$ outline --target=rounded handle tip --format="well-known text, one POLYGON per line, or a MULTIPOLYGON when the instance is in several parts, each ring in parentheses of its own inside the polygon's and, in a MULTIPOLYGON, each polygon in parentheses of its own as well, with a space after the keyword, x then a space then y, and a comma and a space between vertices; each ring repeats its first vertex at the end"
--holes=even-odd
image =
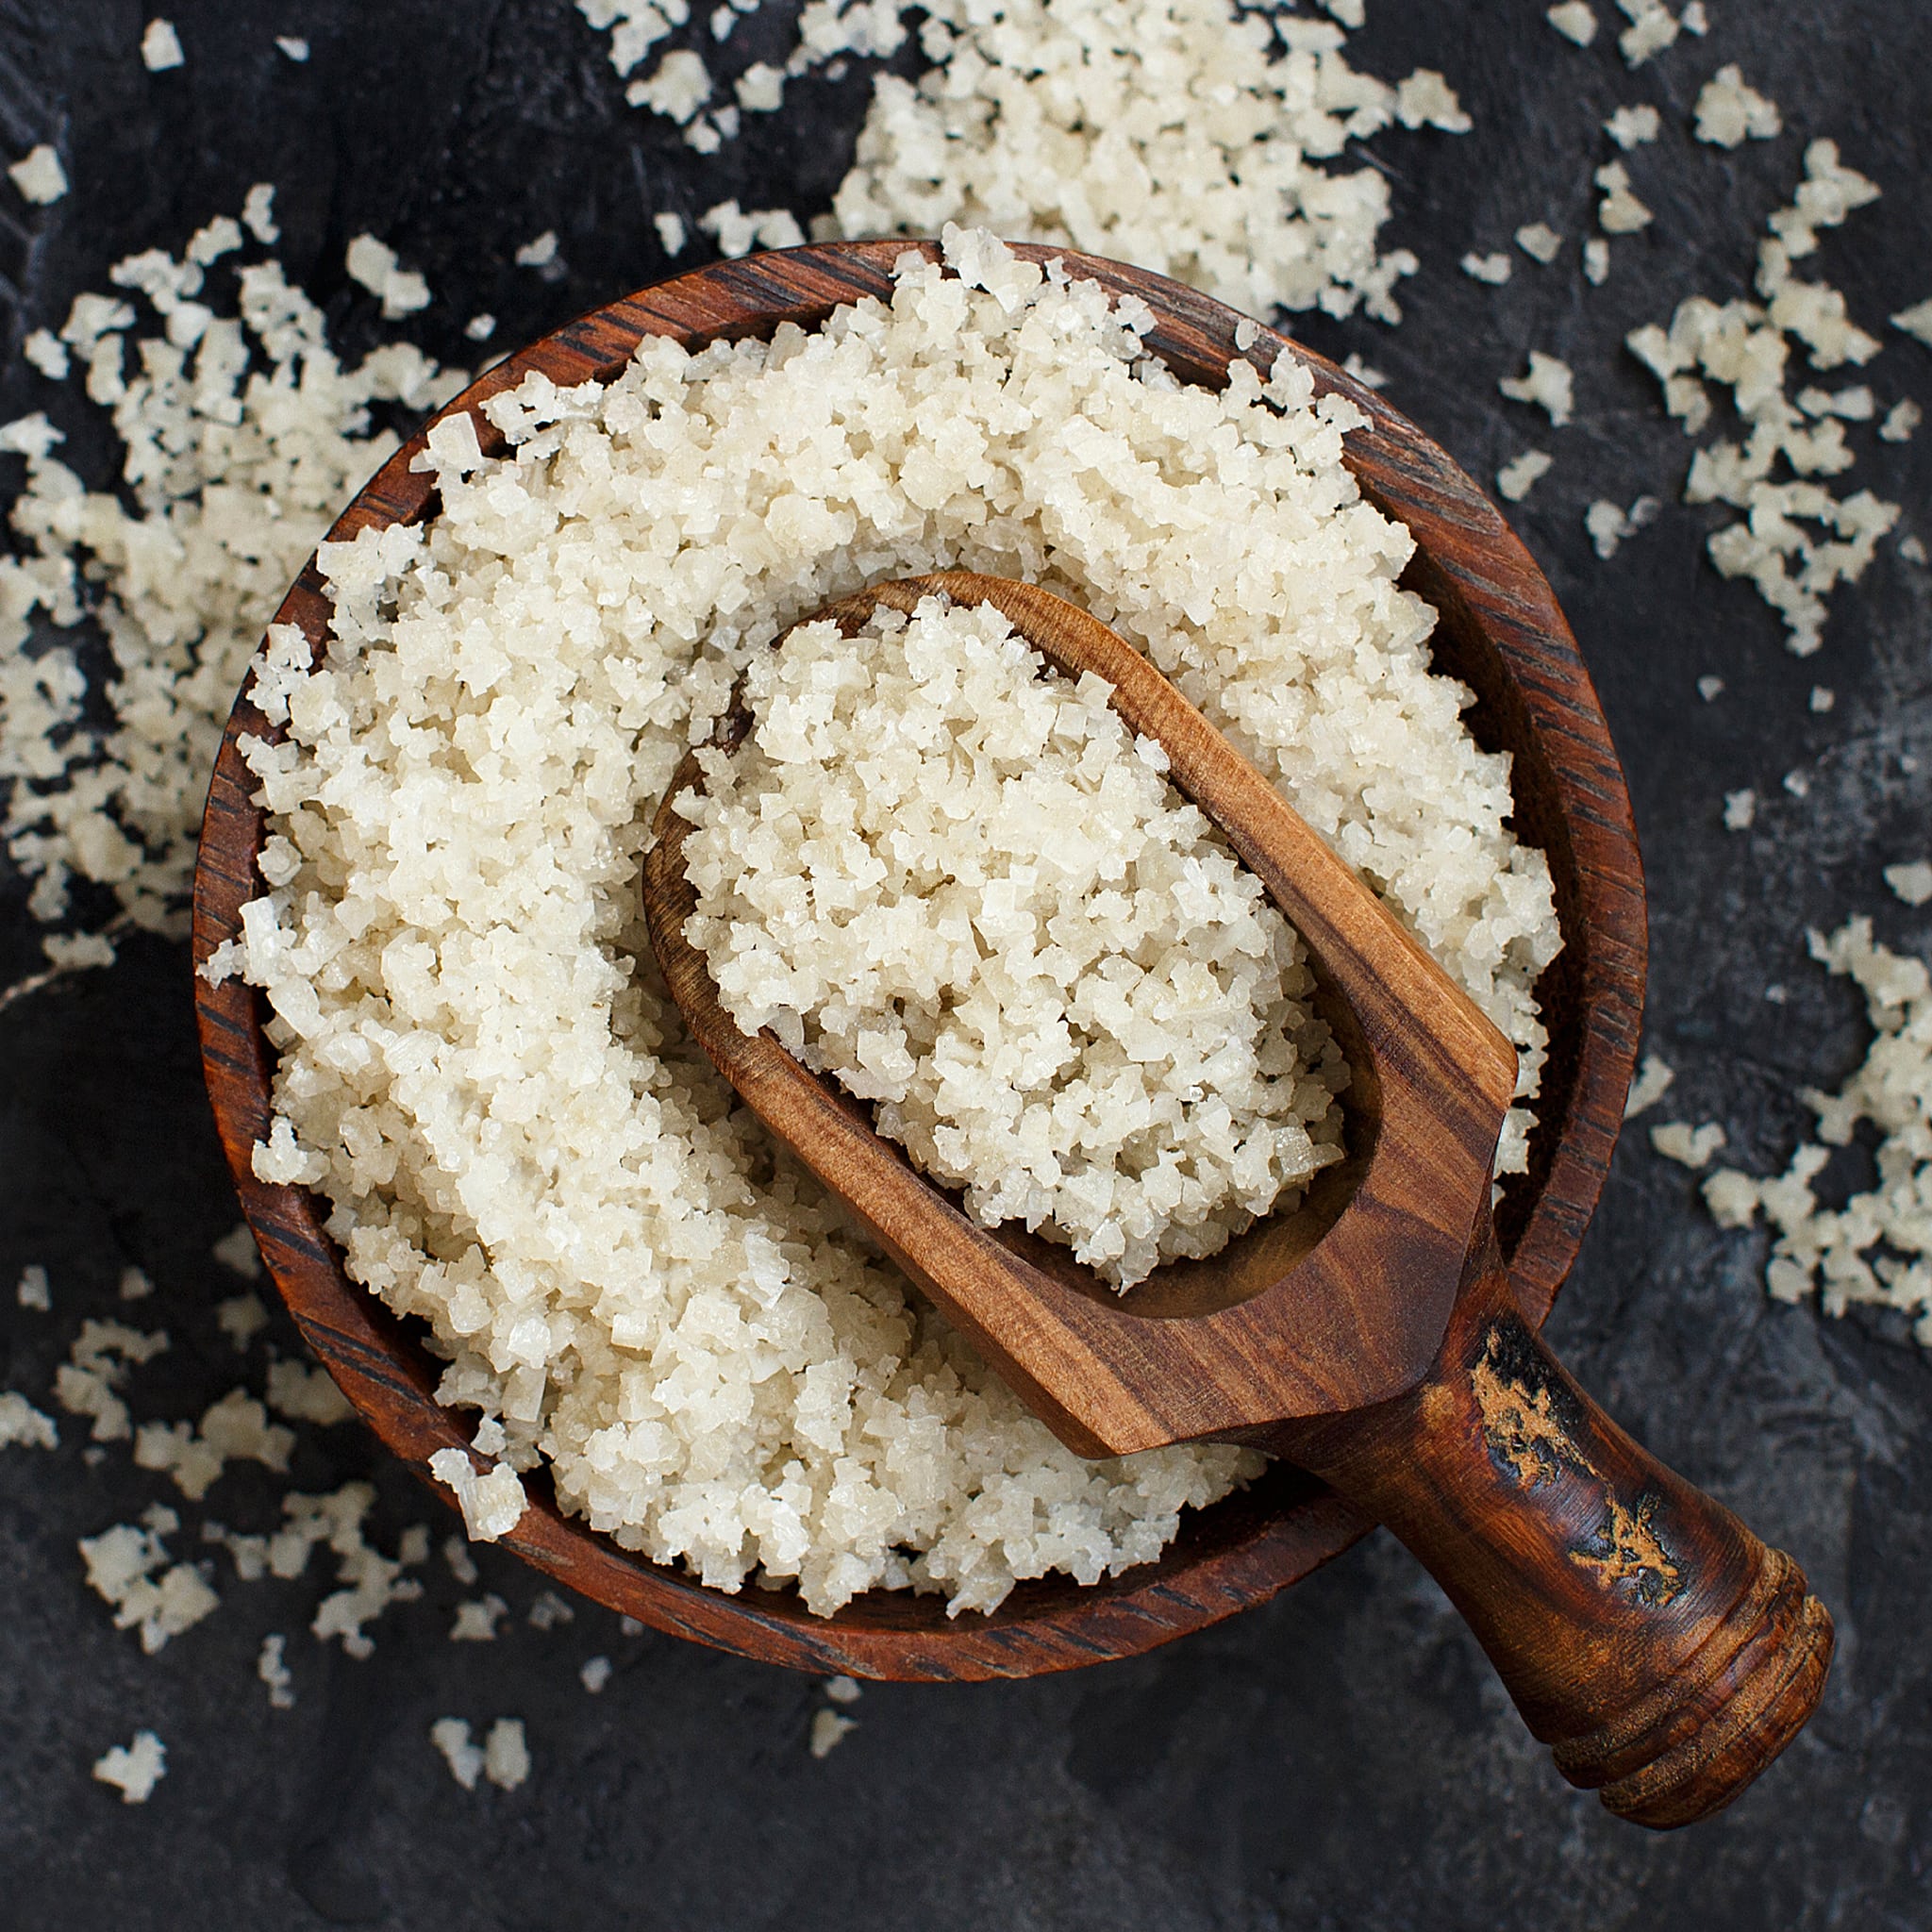
POLYGON ((1617 1816, 1659 1831, 1694 1823, 1728 1806, 1774 1760, 1810 1717, 1823 1691, 1836 1643, 1831 1617, 1821 1602, 1807 1591, 1804 1572, 1785 1553, 1760 1545, 1763 1560, 1750 1589, 1680 1672, 1611 1726, 1554 1745, 1557 1765, 1573 1784, 1598 1789, 1602 1803, 1617 1816))

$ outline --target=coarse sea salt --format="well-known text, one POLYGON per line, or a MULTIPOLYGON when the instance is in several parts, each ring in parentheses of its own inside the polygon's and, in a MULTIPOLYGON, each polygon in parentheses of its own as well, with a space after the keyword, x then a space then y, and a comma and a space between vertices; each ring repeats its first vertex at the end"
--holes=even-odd
POLYGON ((905 1144, 922 1171, 962 1190, 966 1212, 986 1226, 1022 1221, 1125 1289, 1169 1259, 1213 1255, 1259 1215, 1291 1208, 1317 1170, 1341 1158, 1342 1056, 1309 1003, 1314 984, 1299 939, 1208 821, 1168 781, 1166 754, 1116 716, 1102 678, 1052 674, 997 608, 926 597, 909 617, 883 607, 849 640, 830 620, 799 626, 750 664, 743 691, 751 726, 738 749, 701 752, 708 788, 679 802, 695 827, 683 850, 697 903, 686 934, 705 955, 722 1004, 746 1035, 769 1027, 783 1045, 875 1108, 879 1131, 905 1144))
MULTIPOLYGON (((1558 944, 1547 865, 1513 837, 1507 759, 1477 750, 1459 717, 1469 693, 1428 671, 1432 608, 1398 586, 1411 539, 1361 498, 1341 455, 1359 413, 1285 358, 1267 382, 1242 360, 1221 393, 1179 386, 1143 348, 1148 310, 1015 258, 992 237, 952 230, 948 271, 908 257, 891 300, 837 309, 822 328, 691 351, 652 337, 615 381, 563 391, 536 376, 485 406, 509 448, 487 458, 466 418, 429 435, 441 515, 322 549, 338 643, 316 668, 298 632, 273 637, 253 691, 288 741, 246 745, 287 858, 216 972, 242 966, 275 1008, 278 1123, 257 1162, 323 1188, 355 1278, 435 1331, 445 1402, 483 1409, 506 1474, 546 1461, 562 1505, 627 1546, 724 1589, 793 1579, 818 1612, 876 1585, 941 1590, 955 1610, 997 1606, 1019 1577, 1059 1572, 1089 1581, 1157 1556, 1180 1521, 1259 1466, 1246 1451, 1212 1444, 1087 1463, 1059 1445, 758 1131, 684 1039, 640 930, 636 876, 652 810, 687 746, 708 735, 745 661, 791 622, 870 580, 951 567, 1031 578, 1083 604, 1161 666, 1402 917, 1520 1047, 1521 1094, 1534 1095, 1546 1044, 1531 987, 1558 944)), ((1523 1168, 1526 1113, 1507 1123, 1501 1166, 1523 1168)))

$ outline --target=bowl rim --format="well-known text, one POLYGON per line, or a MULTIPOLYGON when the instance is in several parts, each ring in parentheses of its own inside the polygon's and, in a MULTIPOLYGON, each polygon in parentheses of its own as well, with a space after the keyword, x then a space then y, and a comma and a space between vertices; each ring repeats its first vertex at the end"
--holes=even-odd
MULTIPOLYGON (((1169 278, 1063 248, 1011 243, 1015 254, 1146 302, 1156 318, 1145 341, 1186 378, 1219 386, 1241 358, 1265 375, 1284 351, 1310 369, 1318 393, 1345 396, 1369 421, 1348 438, 1344 458, 1369 498, 1409 527, 1431 574, 1431 600, 1456 604, 1500 659, 1515 750, 1543 759, 1556 788, 1576 894, 1560 958, 1579 1015, 1566 1088, 1546 1099, 1534 1143, 1541 1172, 1507 1194, 1502 1229, 1513 1293, 1525 1315, 1540 1324, 1570 1268, 1605 1180, 1637 1054, 1645 976, 1646 924, 1641 862, 1623 774, 1575 641, 1542 574, 1481 489, 1416 426, 1354 376, 1278 332, 1169 278)), ((815 1672, 942 1682, 1037 1674, 1137 1654, 1265 1600, 1338 1555, 1374 1525, 1311 1477, 1279 1463, 1251 1487, 1190 1516, 1159 1559, 1087 1587, 1058 1578, 1019 1585, 999 1610, 944 1620, 935 1597, 873 1590, 828 1619, 810 1615, 791 1589, 726 1593, 629 1551, 558 1510, 547 1479, 526 1478, 531 1504, 503 1544, 564 1585, 655 1627, 748 1657, 815 1672)), ((213 772, 194 874, 192 938, 197 1029, 219 1136, 268 1272, 309 1345, 376 1435, 450 1503, 425 1465, 438 1449, 470 1447, 465 1427, 433 1397, 440 1366, 407 1325, 346 1276, 320 1200, 303 1188, 257 1180, 250 1151, 268 1125, 274 1057, 262 1032, 265 1000, 238 978, 211 987, 197 969, 240 929, 240 907, 262 890, 255 866, 265 826, 237 741, 280 735, 252 704, 244 676, 213 772)), ((541 372, 561 386, 612 377, 646 334, 670 335, 687 346, 819 323, 836 307, 867 296, 890 299, 893 264, 907 253, 941 260, 935 242, 827 243, 708 264, 593 309, 494 364, 400 446, 341 515, 325 541, 434 513, 434 476, 409 469, 431 425, 541 372)), ((273 620, 325 638, 328 608, 312 557, 273 620)), ((503 440, 478 416, 485 450, 503 440)))

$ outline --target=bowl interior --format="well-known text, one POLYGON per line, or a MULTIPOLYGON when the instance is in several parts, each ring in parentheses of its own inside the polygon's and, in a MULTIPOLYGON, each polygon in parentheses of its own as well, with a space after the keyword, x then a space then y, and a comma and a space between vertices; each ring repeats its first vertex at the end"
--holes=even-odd
MULTIPOLYGON (((1568 1270, 1603 1183, 1636 1055, 1645 958, 1641 876, 1623 779, 1589 678, 1547 582, 1476 485, 1404 417, 1333 365, 1268 330, 1237 352, 1235 311, 1165 278, 1061 250, 1019 249, 1146 302, 1158 319, 1147 341, 1183 379, 1220 388, 1239 354, 1266 370, 1282 349, 1309 363, 1319 390, 1344 392, 1371 420, 1349 439, 1349 460, 1368 498, 1410 527, 1419 548, 1403 580, 1440 610, 1435 660, 1476 693, 1467 718, 1481 747, 1510 752, 1518 832, 1548 855, 1565 946, 1538 984, 1551 1043, 1527 1174, 1507 1186, 1496 1217, 1518 1303, 1540 1323, 1568 1270)), ((1279 1464, 1247 1491, 1189 1516, 1160 1560, 1088 1587, 1064 1579, 1020 1584, 997 1612, 948 1618, 940 1598, 873 1591, 827 1619, 810 1615, 791 1589, 726 1595, 627 1552, 560 1513, 541 1478, 528 1481, 532 1505, 506 1544, 563 1583, 645 1623, 759 1658, 817 1671, 944 1680, 1030 1674, 1133 1654, 1261 1601, 1340 1552, 1370 1526, 1322 1485, 1279 1464)), ((197 1016, 218 1130, 265 1262, 309 1343, 386 1444, 420 1469, 438 1448, 467 1445, 467 1431, 433 1397, 441 1367, 414 1332, 347 1278, 314 1196, 254 1178, 250 1150, 268 1128, 273 1069, 259 996, 237 980, 213 989, 196 978, 197 1016)), ((892 262, 915 244, 894 242, 805 248, 698 269, 579 319, 491 369, 443 412, 469 409, 537 369, 562 385, 613 376, 645 333, 670 334, 688 345, 817 324, 842 301, 891 294, 892 262)), ((193 951, 197 964, 240 930, 240 907, 261 890, 255 865, 265 827, 236 739, 275 733, 244 693, 229 721, 211 787, 196 869, 193 951)), ((339 520, 331 538, 436 513, 431 478, 409 471, 420 435, 391 459, 339 520)), ((276 615, 323 644, 329 609, 311 562, 276 615)), ((486 452, 503 440, 479 417, 486 452)))

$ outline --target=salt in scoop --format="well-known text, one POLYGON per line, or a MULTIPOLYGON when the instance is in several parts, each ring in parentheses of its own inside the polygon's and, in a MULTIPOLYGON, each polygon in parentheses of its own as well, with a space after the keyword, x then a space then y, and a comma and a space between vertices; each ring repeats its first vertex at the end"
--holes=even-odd
MULTIPOLYGON (((1832 1657, 1832 1622, 1794 1562, 1644 1451, 1583 1393, 1512 1305, 1490 1215, 1493 1150, 1516 1085, 1515 1051, 1357 876, 1153 665, 1091 615, 1036 586, 958 571, 877 585, 814 613, 855 636, 880 605, 909 613, 929 594, 994 605, 1040 655, 1070 677, 1097 673, 1127 725, 1164 747, 1174 785, 1216 824, 1306 942, 1327 1018, 1350 1063, 1343 1162, 1322 1173, 1296 1211, 1262 1220, 1214 1257, 1167 1263, 1124 1297, 1059 1247, 1013 1224, 983 1229, 874 1127, 869 1108, 803 1065, 770 1034, 741 1033, 683 929, 696 906, 682 857, 690 825, 672 802, 706 782, 694 753, 685 758, 659 806, 642 887, 649 941, 693 1036, 750 1108, 858 1217, 1038 1415, 1077 1454, 1105 1457, 1201 1438, 1251 1442, 1307 1469, 1393 1530, 1437 1579, 1477 1635, 1526 1721, 1573 1784, 1597 1789, 1611 1810, 1655 1828, 1688 1824, 1726 1805, 1779 1753, 1815 1707, 1832 1657)), ((735 706, 712 741, 733 750, 750 723, 735 706)))

